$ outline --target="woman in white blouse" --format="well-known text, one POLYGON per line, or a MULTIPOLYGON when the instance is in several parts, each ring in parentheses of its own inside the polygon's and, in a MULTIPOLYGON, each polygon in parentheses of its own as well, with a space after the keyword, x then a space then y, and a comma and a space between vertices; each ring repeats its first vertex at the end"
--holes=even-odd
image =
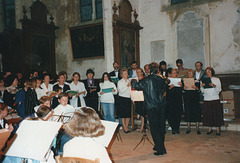
POLYGON ((103 145, 98 143, 97 141, 92 138, 94 138, 98 137, 104 134, 105 130, 105 128, 101 123, 100 119, 98 115, 92 108, 86 107, 82 107, 74 113, 73 118, 67 124, 65 128, 66 132, 70 134, 70 135, 74 137, 64 145, 63 152, 63 157, 76 157, 94 160, 97 158, 100 159, 100 163, 111 163, 108 153, 106 149, 103 145))
POLYGON ((123 129, 125 133, 129 133, 131 131, 128 129, 129 121, 130 123, 131 113, 131 97, 130 99, 131 83, 129 79, 128 80, 129 73, 128 75, 128 71, 126 68, 122 68, 124 69, 121 69, 120 74, 122 77, 122 79, 118 81, 117 88, 118 86, 119 97, 118 101, 119 99, 118 105, 119 103, 118 110, 119 108, 118 113, 119 117, 123 119, 122 120, 123 129))
POLYGON ((216 135, 220 136, 220 128, 222 124, 223 126, 223 109, 221 103, 220 104, 219 94, 221 91, 221 83, 219 79, 220 78, 213 77, 215 74, 215 72, 213 68, 211 67, 207 67, 205 71, 208 78, 209 77, 211 79, 211 83, 209 83, 210 89, 208 86, 208 89, 206 84, 204 83, 201 84, 201 90, 203 93, 204 98, 203 109, 203 125, 209 127, 207 134, 211 134, 212 132, 212 127, 217 127, 217 130, 216 135))
POLYGON ((114 110, 114 96, 112 96, 117 94, 117 90, 115 85, 112 81, 109 74, 110 73, 104 72, 102 76, 102 81, 99 85, 100 87, 100 100, 101 104, 104 114, 104 119, 108 121, 112 121, 115 122, 114 110))
POLYGON ((53 87, 52 84, 48 83, 50 82, 50 74, 46 73, 43 75, 43 83, 41 84, 41 88, 42 88, 45 94, 43 95, 47 95, 48 92, 53 91, 53 87))
POLYGON ((78 72, 74 72, 72 76, 72 81, 69 86, 72 91, 77 91, 78 93, 72 97, 71 101, 70 99, 70 104, 75 107, 82 107, 86 106, 86 104, 84 98, 87 94, 87 92, 83 83, 79 81, 80 79, 80 74, 78 72))

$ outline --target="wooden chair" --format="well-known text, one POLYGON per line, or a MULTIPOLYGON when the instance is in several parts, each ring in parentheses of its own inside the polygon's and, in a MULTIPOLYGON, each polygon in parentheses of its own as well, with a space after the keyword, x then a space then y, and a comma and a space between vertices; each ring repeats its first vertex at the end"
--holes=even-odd
POLYGON ((97 158, 94 160, 87 159, 74 157, 65 157, 55 156, 56 162, 59 163, 100 163, 100 159, 98 158, 97 158))

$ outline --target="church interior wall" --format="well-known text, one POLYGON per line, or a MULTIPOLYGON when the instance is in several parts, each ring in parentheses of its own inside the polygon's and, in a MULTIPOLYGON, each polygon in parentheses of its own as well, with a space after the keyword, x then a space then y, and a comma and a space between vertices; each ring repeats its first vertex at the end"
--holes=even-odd
MULTIPOLYGON (((240 15, 237 11, 240 7, 239 1, 235 0, 221 0, 210 3, 203 4, 185 8, 181 6, 169 11, 163 10, 170 4, 169 0, 158 1, 154 0, 142 1, 134 0, 130 0, 132 7, 137 10, 139 23, 143 28, 140 32, 140 66, 142 67, 147 63, 153 61, 153 43, 157 42, 161 43, 159 49, 161 52, 161 59, 164 59, 168 63, 170 67, 175 67, 175 62, 178 57, 177 36, 177 24, 183 14, 189 11, 194 11, 201 17, 204 19, 204 57, 206 66, 211 66, 215 69, 216 73, 237 73, 240 69, 240 41, 239 37, 240 23, 240 15)), ((114 60, 113 53, 112 17, 112 9, 113 1, 103 1, 104 46, 105 56, 101 59, 91 59, 76 61, 72 61, 71 57, 71 53, 67 31, 67 27, 71 27, 80 25, 79 6, 79 0, 73 0, 69 1, 63 0, 42 0, 49 10, 49 18, 51 13, 55 19, 54 20, 56 26, 60 27, 56 32, 56 64, 57 72, 64 70, 70 75, 75 71, 79 71, 83 80, 85 77, 85 73, 88 68, 93 68, 97 78, 100 78, 103 72, 112 70, 112 64, 114 60)), ((32 4, 32 0, 27 0, 23 1, 15 1, 16 5, 16 24, 17 28, 21 29, 21 24, 18 20, 22 18, 22 6, 26 6, 28 12, 27 14, 29 18, 30 9, 28 7, 32 4)), ((116 4, 119 5, 120 0, 116 0, 116 4)))

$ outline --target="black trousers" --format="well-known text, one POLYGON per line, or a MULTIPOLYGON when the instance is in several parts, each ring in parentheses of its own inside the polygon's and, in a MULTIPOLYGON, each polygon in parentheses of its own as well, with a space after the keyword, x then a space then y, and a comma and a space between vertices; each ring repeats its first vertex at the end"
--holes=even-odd
POLYGON ((151 134, 155 145, 155 149, 160 153, 165 153, 166 151, 164 143, 165 139, 165 108, 159 107, 154 108, 148 109, 148 117, 150 128, 151 134))

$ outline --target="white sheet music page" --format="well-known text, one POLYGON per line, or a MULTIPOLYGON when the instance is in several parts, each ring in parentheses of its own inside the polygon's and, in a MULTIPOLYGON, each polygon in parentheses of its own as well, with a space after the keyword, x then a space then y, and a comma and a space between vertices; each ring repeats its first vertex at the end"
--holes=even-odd
POLYGON ((117 122, 113 122, 109 121, 101 120, 101 122, 105 128, 105 132, 104 135, 97 137, 98 138, 93 138, 96 142, 105 146, 106 147, 108 147, 109 144, 118 125, 118 123, 117 122))
POLYGON ((58 122, 40 121, 24 120, 20 125, 16 133, 17 137, 7 152, 6 155, 10 156, 14 156, 24 158, 28 158, 43 161, 46 154, 49 150, 53 141, 54 137, 57 135, 58 131, 62 125, 62 123, 58 122))

